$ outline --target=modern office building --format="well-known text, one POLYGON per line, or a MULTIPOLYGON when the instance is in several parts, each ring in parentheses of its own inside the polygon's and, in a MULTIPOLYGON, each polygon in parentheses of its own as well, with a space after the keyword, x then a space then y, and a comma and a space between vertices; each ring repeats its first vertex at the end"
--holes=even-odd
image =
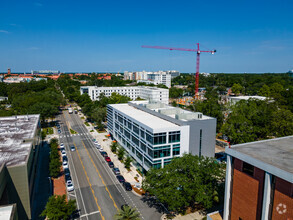
POLYGON ((161 102, 167 104, 168 104, 169 98, 169 91, 170 90, 161 88, 153 87, 138 86, 134 87, 106 87, 86 86, 81 86, 80 89, 81 95, 85 93, 87 93, 93 101, 98 100, 100 95, 103 93, 106 97, 110 97, 112 94, 114 92, 118 94, 127 96, 133 100, 137 99, 139 97, 143 99, 144 99, 155 102, 161 102))
POLYGON ((293 219, 293 136, 285 137, 236 145, 226 148, 227 158, 226 177, 225 196, 224 213, 223 220, 257 219, 266 220, 288 220, 293 219))
POLYGON ((39 115, 27 115, 23 116, 0 117, 0 122, 0 214, 5 211, 10 213, 9 216, 18 216, 18 219, 31 219, 32 213, 31 214, 32 206, 34 182, 38 157, 39 147, 41 142, 40 117, 39 115))
POLYGON ((194 155, 213 157, 215 152, 216 123, 216 119, 211 117, 206 116, 201 113, 188 111, 178 108, 172 107, 162 103, 148 103, 146 100, 141 102, 130 102, 126 104, 112 104, 107 106, 107 122, 108 130, 114 139, 118 141, 121 146, 131 155, 142 168, 148 170, 152 167, 159 168, 169 164, 172 158, 181 156, 185 153, 190 153, 194 155))

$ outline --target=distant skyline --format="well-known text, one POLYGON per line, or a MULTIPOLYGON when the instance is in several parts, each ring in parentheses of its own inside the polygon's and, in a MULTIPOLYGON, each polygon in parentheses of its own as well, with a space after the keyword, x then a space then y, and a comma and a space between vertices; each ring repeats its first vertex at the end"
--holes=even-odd
POLYGON ((293 24, 292 19, 293 1, 289 0, 278 1, 266 0, 254 1, 250 0, 244 1, 201 1, 197 0, 167 1, 132 1, 99 1, 53 0, 47 1, 43 0, 31 1, 12 0, 0 2, 0 72, 6 72, 9 67, 14 72, 29 72, 33 70, 59 70, 63 72, 107 72, 177 70, 181 72, 195 72, 196 60, 196 53, 142 48, 141 45, 147 45, 190 48, 196 48, 196 42, 200 43, 202 49, 216 49, 217 53, 213 55, 205 53, 201 55, 200 72, 250 73, 277 72, 286 72, 293 68, 293 24))

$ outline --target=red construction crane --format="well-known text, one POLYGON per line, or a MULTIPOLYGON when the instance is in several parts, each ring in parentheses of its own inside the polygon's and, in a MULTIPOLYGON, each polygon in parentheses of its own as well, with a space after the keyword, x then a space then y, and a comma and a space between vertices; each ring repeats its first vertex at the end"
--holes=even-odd
POLYGON ((195 92, 195 96, 196 100, 198 98, 198 94, 199 78, 199 72, 200 56, 201 52, 208 52, 212 54, 214 54, 216 51, 217 50, 205 51, 200 50, 199 45, 199 43, 197 43, 197 49, 193 49, 179 48, 168 47, 158 46, 141 46, 144 48, 162 49, 173 50, 185 51, 196 52, 197 54, 196 69, 195 92))

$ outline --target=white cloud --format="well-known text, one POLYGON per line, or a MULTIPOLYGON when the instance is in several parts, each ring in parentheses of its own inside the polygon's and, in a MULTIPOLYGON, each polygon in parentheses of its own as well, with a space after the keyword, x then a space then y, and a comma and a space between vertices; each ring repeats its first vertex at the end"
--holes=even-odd
POLYGON ((9 34, 10 32, 6 30, 0 30, 0 34, 1 33, 9 34))

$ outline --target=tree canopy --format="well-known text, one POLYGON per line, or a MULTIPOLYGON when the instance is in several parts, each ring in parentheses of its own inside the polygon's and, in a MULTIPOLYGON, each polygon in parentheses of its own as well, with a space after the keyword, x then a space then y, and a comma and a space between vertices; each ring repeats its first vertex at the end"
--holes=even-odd
POLYGON ((210 158, 194 156, 190 154, 186 154, 182 157, 173 159, 171 163, 160 169, 150 169, 143 181, 143 188, 151 194, 156 196, 159 200, 161 202, 166 205, 169 210, 181 212, 185 210, 188 207, 193 207, 196 203, 206 208, 212 207, 214 200, 218 200, 215 196, 219 190, 220 184, 224 176, 224 169, 220 167, 222 166, 210 158))

